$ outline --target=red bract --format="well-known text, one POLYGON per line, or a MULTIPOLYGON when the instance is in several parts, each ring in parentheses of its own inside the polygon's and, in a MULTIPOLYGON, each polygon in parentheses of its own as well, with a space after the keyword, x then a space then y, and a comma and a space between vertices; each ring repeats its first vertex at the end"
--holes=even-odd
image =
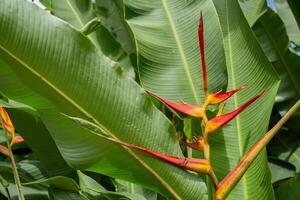
POLYGON ((167 155, 148 149, 138 146, 121 141, 116 140, 111 138, 106 138, 112 141, 131 148, 145 153, 149 155, 153 156, 169 163, 182 168, 185 169, 196 172, 209 173, 210 173, 211 168, 209 163, 208 160, 204 159, 188 158, 183 158, 167 155))
POLYGON ((236 116, 250 105, 259 98, 264 95, 264 94, 267 90, 266 88, 262 93, 256 96, 243 105, 237 109, 227 114, 217 116, 211 119, 206 123, 205 130, 205 134, 208 134, 213 132, 220 128, 226 124, 230 121, 236 116))
POLYGON ((204 50, 205 49, 204 44, 204 31, 203 20, 202 11, 199 19, 198 34, 198 39, 200 51, 201 60, 202 68, 202 87, 204 91, 206 98, 208 95, 207 76, 206 65, 204 50))
POLYGON ((152 96, 156 97, 158 99, 163 102, 170 107, 175 110, 181 112, 190 116, 198 118, 202 118, 203 116, 203 109, 200 107, 195 105, 184 103, 177 103, 167 100, 152 93, 148 91, 145 91, 152 96))
POLYGON ((209 94, 208 90, 207 75, 206 65, 205 56, 204 49, 205 51, 204 40, 204 29, 203 18, 202 13, 201 13, 199 21, 198 32, 198 39, 199 43, 200 53, 202 68, 202 87, 205 94, 205 106, 210 105, 218 104, 226 100, 239 91, 247 88, 246 86, 242 86, 236 89, 229 92, 224 93, 220 92, 209 94))

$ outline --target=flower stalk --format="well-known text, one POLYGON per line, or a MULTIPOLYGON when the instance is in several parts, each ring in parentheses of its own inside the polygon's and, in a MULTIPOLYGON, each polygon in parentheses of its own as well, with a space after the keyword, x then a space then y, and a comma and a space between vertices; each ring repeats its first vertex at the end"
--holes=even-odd
POLYGON ((7 133, 4 119, 1 119, 1 124, 3 128, 3 133, 5 137, 8 150, 8 155, 11 161, 12 169, 15 182, 17 190, 19 200, 25 200, 24 193, 23 195, 21 183, 17 168, 16 164, 11 147, 11 145, 14 140, 14 138, 13 137, 12 142, 9 141, 7 133))

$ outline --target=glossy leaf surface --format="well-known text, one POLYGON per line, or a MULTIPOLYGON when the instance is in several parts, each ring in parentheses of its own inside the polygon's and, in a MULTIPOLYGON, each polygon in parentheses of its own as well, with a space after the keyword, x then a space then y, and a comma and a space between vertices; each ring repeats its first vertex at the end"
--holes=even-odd
POLYGON ((141 81, 144 87, 150 91, 160 96, 169 100, 185 101, 187 103, 199 105, 203 102, 203 94, 201 84, 201 65, 197 34, 200 12, 202 12, 204 20, 205 53, 208 77, 209 91, 214 92, 218 91, 226 85, 226 81, 224 51, 221 32, 218 17, 211 1, 209 0, 186 1, 178 0, 155 0, 151 1, 145 0, 125 0, 125 3, 133 13, 128 22, 132 29, 137 41, 137 46, 140 54, 139 59, 139 73, 141 81))
POLYGON ((124 74, 118 66, 112 67, 112 63, 102 56, 91 42, 83 35, 68 25, 28 2, 16 0, 12 1, 1 1, 0 5, 0 54, 9 67, 2 68, 1 80, 10 80, 0 84, 1 91, 10 98, 19 100, 38 109, 46 125, 64 158, 72 167, 89 170, 138 183, 157 191, 170 198, 184 199, 205 198, 205 185, 198 176, 160 161, 104 140, 95 134, 83 129, 57 113, 62 112, 72 116, 82 117, 98 125, 105 133, 128 142, 175 156, 182 156, 179 146, 175 138, 175 130, 169 121, 152 104, 141 88, 124 74), (20 83, 20 78, 26 85, 9 84, 11 80, 20 83), (21 20, 23 25, 16 26, 21 20), (26 87, 30 86, 33 90, 26 87), (26 30, 26 34, 22 33, 26 30))

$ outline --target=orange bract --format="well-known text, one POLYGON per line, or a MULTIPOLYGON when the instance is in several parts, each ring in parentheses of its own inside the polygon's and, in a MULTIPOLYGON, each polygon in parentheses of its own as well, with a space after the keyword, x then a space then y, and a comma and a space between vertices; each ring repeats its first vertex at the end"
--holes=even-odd
POLYGON ((156 97, 157 98, 164 103, 173 109, 177 111, 181 112, 190 116, 198 118, 202 118, 203 116, 203 111, 202 107, 190 104, 184 103, 176 103, 163 98, 156 95, 148 91, 145 91, 152 96, 156 97))

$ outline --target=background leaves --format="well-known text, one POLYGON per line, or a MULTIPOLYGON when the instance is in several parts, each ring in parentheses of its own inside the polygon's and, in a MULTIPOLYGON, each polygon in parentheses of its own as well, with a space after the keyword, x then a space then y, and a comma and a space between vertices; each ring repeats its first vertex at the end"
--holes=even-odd
MULTIPOLYGON (((159 192, 171 199, 207 199, 206 187, 200 177, 134 151, 128 150, 102 139, 96 134, 82 127, 59 113, 64 113, 73 117, 79 117, 94 123, 105 133, 112 133, 123 140, 161 152, 183 157, 178 142, 179 138, 184 137, 183 131, 189 129, 189 136, 200 134, 199 123, 186 118, 184 123, 162 106, 165 113, 175 124, 176 130, 161 112, 157 111, 141 89, 133 80, 136 72, 144 87, 164 97, 179 102, 184 101, 201 105, 203 98, 201 87, 201 68, 197 37, 197 28, 200 10, 204 13, 205 44, 210 91, 216 91, 227 88, 229 90, 241 85, 249 85, 250 89, 241 92, 228 102, 226 112, 233 110, 266 87, 270 87, 268 94, 257 102, 221 131, 213 136, 212 141, 214 159, 213 164, 220 179, 236 165, 242 156, 261 136, 266 130, 278 84, 278 79, 268 60, 274 65, 283 83, 276 98, 277 103, 272 116, 277 116, 277 108, 282 116, 297 98, 298 50, 299 15, 297 1, 273 1, 274 12, 265 8, 266 1, 239 0, 239 6, 236 1, 217 1, 207 0, 185 1, 157 0, 153 1, 137 0, 98 1, 54 0, 42 1, 50 14, 22 0, 0 2, 0 78, 1 104, 10 107, 9 112, 18 131, 25 139, 27 145, 16 146, 14 150, 22 163, 24 150, 36 162, 35 157, 39 158, 45 178, 57 175, 63 175, 76 181, 77 177, 73 168, 91 171, 130 181, 124 182, 107 178, 112 186, 109 190, 98 184, 104 180, 92 173, 85 174, 79 173, 78 189, 70 192, 52 184, 49 188, 42 187, 38 192, 54 199, 120 198, 118 185, 123 184, 123 192, 129 192, 124 197, 129 199, 142 198, 150 199, 163 198, 154 192, 144 193, 144 186, 159 192), (260 48, 249 25, 253 28, 261 46, 260 48), (90 183, 94 187, 90 193, 90 183), (138 188, 133 193, 132 187, 138 188)), ((290 121, 268 148, 276 198, 281 199, 286 189, 296 193, 299 164, 298 155, 298 130, 295 121, 290 121)), ((273 195, 265 152, 255 162, 228 199, 252 198, 272 199, 273 195)), ((211 106, 210 110, 215 111, 217 108, 211 106)), ((276 122, 277 118, 272 119, 271 124, 276 122)))

